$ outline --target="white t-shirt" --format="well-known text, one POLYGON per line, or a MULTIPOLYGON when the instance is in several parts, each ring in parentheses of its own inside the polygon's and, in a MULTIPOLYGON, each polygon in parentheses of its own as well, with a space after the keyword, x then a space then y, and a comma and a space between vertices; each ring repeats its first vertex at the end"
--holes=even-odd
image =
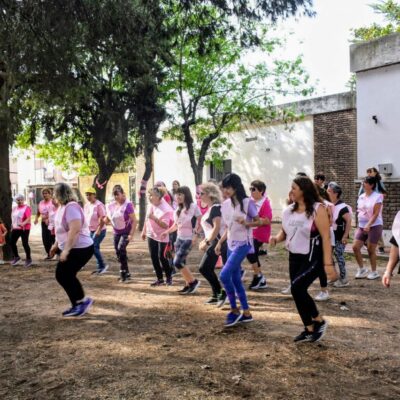
POLYGON ((191 203, 188 211, 185 206, 181 211, 178 218, 178 210, 180 209, 175 210, 174 215, 174 221, 177 225, 177 235, 179 239, 186 240, 193 240, 193 236, 192 217, 199 217, 202 215, 199 208, 196 203, 191 203))
MULTIPOLYGON (((383 195, 376 192, 372 192, 368 197, 365 192, 359 196, 357 204, 358 219, 358 223, 360 228, 364 228, 373 215, 374 205, 383 203, 383 195)), ((383 225, 382 210, 382 206, 380 212, 375 222, 371 226, 376 226, 383 225)))

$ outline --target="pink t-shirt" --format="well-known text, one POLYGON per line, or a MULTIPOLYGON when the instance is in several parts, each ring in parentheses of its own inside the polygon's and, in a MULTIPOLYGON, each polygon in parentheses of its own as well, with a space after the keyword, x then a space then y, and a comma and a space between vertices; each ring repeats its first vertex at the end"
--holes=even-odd
MULTIPOLYGON (((257 208, 259 218, 268 218, 271 222, 272 218, 272 210, 269 199, 267 197, 263 197, 261 200, 255 203, 257 208)), ((269 243, 271 232, 271 224, 267 225, 264 225, 253 229, 253 237, 260 242, 265 243, 269 243)))
MULTIPOLYGON (((85 204, 84 210, 85 218, 89 225, 89 229, 92 233, 93 232, 97 230, 99 226, 99 219, 104 217, 106 216, 106 212, 104 204, 100 201, 96 199, 94 203, 89 202, 85 204)), ((106 225, 104 225, 102 229, 102 230, 106 230, 106 225)))
POLYGON ((160 205, 156 206, 152 205, 149 206, 146 217, 146 235, 156 241, 166 243, 170 240, 168 236, 161 238, 161 234, 167 229, 163 228, 157 224, 154 220, 147 218, 152 212, 156 218, 170 226, 170 224, 173 219, 173 208, 162 197, 160 205))
POLYGON ((193 217, 197 218, 201 216, 201 212, 199 208, 195 203, 191 203, 188 211, 184 206, 178 218, 178 210, 175 210, 174 215, 174 221, 177 225, 177 235, 179 239, 186 240, 193 240, 193 232, 192 219, 193 217))
POLYGON ((12 228, 15 230, 30 230, 31 226, 30 222, 22 227, 19 225, 26 220, 31 218, 31 208, 27 205, 26 204, 19 206, 15 206, 12 210, 12 228))
POLYGON ((69 226, 70 222, 74 220, 81 220, 82 223, 80 232, 78 237, 73 247, 74 248, 85 248, 90 246, 94 243, 90 236, 90 232, 82 210, 78 203, 74 202, 71 202, 66 205, 60 206, 57 211, 55 218, 55 226, 56 240, 60 249, 63 250, 68 238, 69 226))
MULTIPOLYGON (((372 192, 368 197, 365 192, 359 196, 357 204, 358 220, 360 228, 364 228, 373 215, 373 211, 375 204, 383 204, 383 195, 376 192, 372 192)), ((375 222, 371 225, 374 226, 383 225, 382 210, 382 206, 380 212, 375 222)))
POLYGON ((39 203, 38 207, 39 213, 40 213, 42 218, 42 222, 44 222, 47 226, 49 223, 49 216, 50 212, 54 209, 54 206, 51 199, 49 201, 41 200, 39 203))

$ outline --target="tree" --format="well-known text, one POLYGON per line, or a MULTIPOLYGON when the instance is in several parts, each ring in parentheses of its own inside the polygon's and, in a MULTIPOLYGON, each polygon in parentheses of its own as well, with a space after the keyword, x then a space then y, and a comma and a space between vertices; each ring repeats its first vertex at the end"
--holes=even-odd
POLYGON ((400 32, 400 3, 394 0, 385 0, 371 5, 372 9, 378 14, 382 14, 387 22, 387 25, 381 26, 375 23, 369 26, 357 28, 353 30, 353 37, 352 41, 355 43, 363 41, 366 41, 381 37, 396 32, 400 32))
MULTIPOLYGON (((208 39, 207 50, 201 54, 197 51, 199 41, 197 36, 201 30, 197 27, 225 18, 217 9, 208 7, 208 19, 198 20, 198 12, 181 15, 178 24, 181 34, 176 40, 176 45, 173 51, 175 62, 170 68, 167 78, 166 94, 171 110, 170 120, 172 128, 167 131, 167 135, 182 142, 187 150, 196 185, 202 184, 204 164, 208 162, 220 163, 229 148, 229 142, 226 134, 240 129, 244 122, 269 121, 277 118, 279 110, 274 105, 275 94, 297 93, 307 95, 313 90, 308 84, 308 76, 303 69, 300 57, 293 61, 279 60, 272 60, 274 51, 281 46, 281 41, 274 38, 268 39, 269 31, 253 22, 253 29, 258 39, 257 48, 263 52, 263 57, 270 61, 248 66, 244 61, 246 53, 239 38, 234 36, 226 37, 217 33, 208 39)), ((177 150, 182 150, 184 146, 179 146, 177 150)))

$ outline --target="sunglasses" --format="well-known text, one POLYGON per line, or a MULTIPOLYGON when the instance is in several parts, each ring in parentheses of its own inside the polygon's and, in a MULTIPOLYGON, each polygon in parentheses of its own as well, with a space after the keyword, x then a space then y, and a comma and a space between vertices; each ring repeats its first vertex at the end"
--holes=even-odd
POLYGON ((255 187, 251 187, 248 189, 252 192, 256 191, 257 189, 255 187))
POLYGON ((200 192, 199 195, 201 196, 207 194, 204 192, 200 192))

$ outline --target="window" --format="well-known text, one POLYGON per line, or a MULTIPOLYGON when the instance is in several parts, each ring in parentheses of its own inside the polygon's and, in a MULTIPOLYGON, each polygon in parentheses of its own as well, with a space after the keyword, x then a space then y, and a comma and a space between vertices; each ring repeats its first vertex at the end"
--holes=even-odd
POLYGON ((214 179, 218 182, 222 181, 222 180, 226 175, 231 173, 232 171, 232 160, 224 160, 223 162, 222 169, 218 169, 214 163, 210 163, 210 179, 214 179))

